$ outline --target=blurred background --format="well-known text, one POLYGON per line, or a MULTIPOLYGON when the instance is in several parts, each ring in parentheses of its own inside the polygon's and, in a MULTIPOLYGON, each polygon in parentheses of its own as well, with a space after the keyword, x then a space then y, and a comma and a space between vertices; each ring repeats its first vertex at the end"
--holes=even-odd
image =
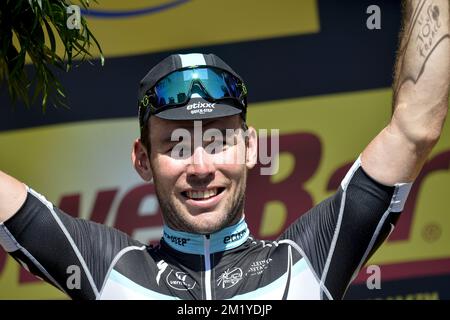
MULTIPOLYGON (((144 184, 132 168, 130 157, 132 143, 139 134, 137 115, 137 91, 139 81, 152 66, 171 53, 216 53, 245 79, 249 93, 248 123, 258 129, 280 129, 280 171, 274 176, 261 176, 257 168, 250 174, 247 191, 246 214, 253 236, 264 239, 274 239, 292 222, 307 210, 334 192, 348 169, 371 139, 388 123, 391 112, 391 83, 401 17, 400 1, 262 0, 145 0, 136 1, 101 0, 82 13, 102 47, 106 60, 102 68, 96 52, 91 63, 81 63, 68 73, 57 73, 67 92, 68 109, 48 107, 44 115, 39 103, 28 108, 20 104, 12 104, 4 87, 0 90, 0 168, 26 183, 69 214, 89 219, 115 227, 146 243, 159 241, 162 223, 153 186, 144 184), (379 29, 369 29, 367 23, 373 15, 366 10, 371 4, 380 7, 379 29)), ((387 241, 367 264, 380 266, 381 288, 368 289, 367 282, 373 274, 372 269, 363 268, 347 293, 346 299, 450 299, 450 130, 447 122, 442 136, 412 190, 401 219, 387 241)), ((61 299, 65 295, 31 275, 0 249, 0 299, 61 299)))

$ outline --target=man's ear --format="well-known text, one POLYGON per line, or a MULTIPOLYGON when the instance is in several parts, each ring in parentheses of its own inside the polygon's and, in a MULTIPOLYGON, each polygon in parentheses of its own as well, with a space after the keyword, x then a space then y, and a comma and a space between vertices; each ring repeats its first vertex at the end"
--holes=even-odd
POLYGON ((134 141, 133 148, 131 155, 131 158, 134 168, 144 181, 152 181, 153 175, 150 164, 149 155, 146 149, 139 138, 134 141))
POLYGON ((252 169, 256 164, 257 162, 258 142, 256 130, 252 127, 249 127, 247 131, 247 138, 246 159, 246 165, 248 169, 252 169))

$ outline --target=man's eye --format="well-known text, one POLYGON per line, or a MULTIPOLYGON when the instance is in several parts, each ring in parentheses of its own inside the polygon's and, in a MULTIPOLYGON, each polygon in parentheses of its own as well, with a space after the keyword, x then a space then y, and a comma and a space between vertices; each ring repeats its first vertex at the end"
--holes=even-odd
POLYGON ((170 147, 166 153, 167 154, 171 157, 175 159, 183 159, 187 158, 190 154, 190 151, 191 149, 189 145, 176 144, 176 145, 170 147))
POLYGON ((168 147, 166 148, 166 152, 164 153, 169 154, 173 151, 173 146, 168 147))

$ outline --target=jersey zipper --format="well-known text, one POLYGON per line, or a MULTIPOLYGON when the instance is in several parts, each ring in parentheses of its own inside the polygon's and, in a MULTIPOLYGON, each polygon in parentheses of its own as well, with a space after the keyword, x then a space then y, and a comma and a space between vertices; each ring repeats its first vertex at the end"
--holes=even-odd
POLYGON ((212 299, 211 288, 211 272, 210 251, 210 237, 209 235, 205 235, 204 248, 204 259, 205 273, 204 271, 205 280, 204 278, 205 286, 206 300, 210 300, 212 299))

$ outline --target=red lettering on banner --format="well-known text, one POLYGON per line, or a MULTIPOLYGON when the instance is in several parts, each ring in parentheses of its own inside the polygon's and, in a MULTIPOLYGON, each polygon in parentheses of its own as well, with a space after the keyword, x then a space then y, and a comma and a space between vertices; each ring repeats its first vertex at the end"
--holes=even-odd
POLYGON ((99 191, 97 194, 95 203, 92 211, 90 216, 90 220, 100 223, 105 223, 109 212, 110 212, 112 204, 116 196, 118 189, 112 189, 110 190, 99 191))
POLYGON ((74 195, 70 195, 62 196, 58 208, 64 212, 72 216, 73 217, 79 217, 80 207, 80 201, 81 195, 79 194, 72 194, 74 195))
POLYGON ((420 189, 426 177, 431 173, 450 169, 450 150, 449 150, 435 156, 425 164, 421 172, 415 181, 412 187, 407 201, 405 204, 404 210, 393 232, 388 239, 389 242, 409 239, 414 215, 420 189))
MULTIPOLYGON (((100 223, 105 223, 107 216, 111 209, 111 207, 118 190, 116 189, 112 189, 108 190, 102 190, 98 191, 96 196, 94 205, 90 216, 90 220, 100 223)), ((67 195, 62 197, 58 208, 70 215, 74 217, 80 217, 80 208, 81 194, 74 194, 72 195, 67 195)))
POLYGON ((24 267, 20 268, 19 277, 19 282, 20 284, 33 283, 42 281, 29 272, 24 268, 22 268, 24 267))
MULTIPOLYGON (((249 178, 247 183, 246 214, 247 221, 252 229, 259 232, 260 228, 262 213, 267 202, 275 200, 282 201, 286 207, 287 213, 287 218, 284 223, 283 230, 309 209, 313 206, 313 200, 311 196, 303 187, 305 183, 314 175, 319 165, 321 156, 321 143, 319 138, 315 135, 307 133, 297 133, 299 134, 280 135, 279 153, 288 152, 294 156, 295 162, 293 171, 290 176, 278 183, 272 183, 270 175, 261 175, 260 172, 261 165, 258 165, 249 172, 249 178)), ((254 235, 260 238, 259 234, 254 235)), ((277 234, 271 238, 276 238, 277 234)))
POLYGON ((120 204, 118 209, 115 227, 132 236, 135 229, 143 228, 153 226, 162 226, 162 216, 158 206, 158 211, 153 214, 144 214, 139 211, 141 205, 145 198, 152 196, 157 197, 154 189, 154 185, 146 183, 135 188, 130 191, 125 195, 120 204))

